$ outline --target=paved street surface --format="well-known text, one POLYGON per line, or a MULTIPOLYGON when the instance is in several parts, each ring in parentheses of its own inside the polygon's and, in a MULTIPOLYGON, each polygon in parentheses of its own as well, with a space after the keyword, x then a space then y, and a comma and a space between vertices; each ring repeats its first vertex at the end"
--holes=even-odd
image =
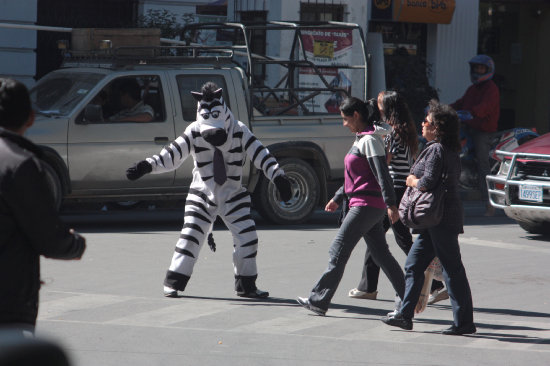
MULTIPOLYGON (((297 296, 306 296, 327 265, 328 247, 336 232, 336 215, 318 212, 309 223, 292 227, 272 226, 258 218, 257 223, 260 242, 258 287, 270 291, 271 298, 263 300, 241 299, 234 294, 231 258, 232 247, 230 235, 224 227, 217 225, 214 234, 218 249, 214 254, 205 246, 184 296, 176 299, 162 297, 162 280, 169 264, 182 222, 181 211, 104 212, 69 214, 65 217, 88 239, 88 249, 81 261, 42 260, 42 276, 46 284, 42 289, 37 335, 58 341, 70 356, 73 366, 237 365, 550 365, 550 243, 548 238, 528 234, 501 213, 491 218, 482 217, 483 208, 474 202, 467 202, 467 225, 460 239, 462 254, 472 288, 478 333, 471 336, 445 336, 437 333, 450 325, 452 317, 449 300, 430 306, 414 320, 414 331, 405 331, 387 326, 378 320, 393 308, 393 291, 387 278, 381 272, 378 301, 350 299, 346 293, 358 283, 364 252, 363 241, 356 247, 326 318, 317 316, 298 306, 295 300, 297 296)), ((393 253, 402 265, 406 259, 389 232, 387 237, 393 253)))

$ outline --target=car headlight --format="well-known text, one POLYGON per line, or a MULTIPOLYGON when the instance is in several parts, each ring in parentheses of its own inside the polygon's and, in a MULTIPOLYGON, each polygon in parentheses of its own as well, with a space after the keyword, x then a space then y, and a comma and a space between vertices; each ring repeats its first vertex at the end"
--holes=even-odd
POLYGON ((508 175, 509 172, 511 167, 511 163, 512 163, 511 159, 504 159, 501 164, 499 170, 498 174, 501 175, 508 175))

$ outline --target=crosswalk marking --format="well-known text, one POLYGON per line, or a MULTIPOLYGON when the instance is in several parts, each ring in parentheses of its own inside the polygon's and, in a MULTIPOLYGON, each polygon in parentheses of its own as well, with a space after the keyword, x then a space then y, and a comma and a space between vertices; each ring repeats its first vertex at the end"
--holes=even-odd
MULTIPOLYGON (((212 315, 228 311, 229 307, 225 301, 218 301, 210 302, 206 307, 203 300, 190 300, 186 299, 178 304, 163 307, 152 311, 142 312, 111 320, 106 322, 106 324, 126 325, 155 326, 168 326, 205 316, 212 315)), ((235 305, 230 308, 235 310, 235 305)))
MULTIPOLYGON (((450 338, 436 334, 448 325, 436 324, 415 320, 413 332, 405 331, 382 324, 377 317, 351 314, 341 309, 331 309, 327 317, 316 316, 298 307, 284 307, 289 310, 274 312, 266 310, 264 318, 235 326, 228 326, 218 320, 231 312, 248 311, 247 302, 235 303, 229 300, 217 300, 196 298, 168 299, 80 293, 54 293, 54 295, 65 295, 65 297, 44 301, 41 305, 38 323, 61 322, 68 324, 89 324, 105 326, 125 326, 159 328, 178 328, 211 332, 223 332, 249 334, 265 334, 285 336, 348 340, 352 342, 361 341, 387 342, 409 344, 433 344, 433 346, 457 346, 449 343, 450 338), (158 307, 153 310, 134 313, 106 320, 93 321, 87 318, 85 311, 129 301, 142 301, 146 300, 158 307), (214 315, 218 321, 209 323, 216 325, 205 328, 198 328, 190 325, 187 321, 214 315), (356 326, 349 329, 349 322, 356 322, 356 326), (64 319, 70 313, 71 317, 64 319)), ((479 349, 503 349, 502 340, 513 337, 524 341, 506 342, 506 350, 550 353, 550 348, 543 346, 550 338, 550 324, 527 319, 519 321, 501 317, 477 317, 475 321, 481 324, 490 324, 491 328, 478 327, 477 335, 456 339, 461 341, 460 347, 479 349)), ((434 308, 429 317, 438 320, 442 311, 434 308)))
POLYGON ((110 305, 122 302, 127 301, 127 297, 112 295, 97 294, 73 293, 73 295, 54 300, 44 301, 41 304, 39 310, 39 319, 50 319, 59 317, 71 311, 94 309, 103 306, 110 305))
POLYGON ((341 338, 352 340, 381 340, 379 336, 375 336, 375 334, 387 334, 387 339, 391 338, 392 342, 413 342, 416 338, 420 337, 425 336, 425 332, 411 332, 399 329, 400 328, 393 328, 379 321, 379 325, 372 327, 368 328, 368 331, 359 331, 348 334, 341 338))
POLYGON ((472 237, 465 237, 459 236, 459 244, 465 244, 496 248, 501 249, 520 250, 526 252, 533 252, 537 253, 550 254, 550 249, 542 246, 534 246, 520 245, 512 243, 497 241, 491 241, 479 239, 472 237))
MULTIPOLYGON (((309 314, 297 313, 294 315, 274 318, 258 321, 245 325, 239 326, 232 329, 241 332, 276 334, 286 334, 306 330, 315 326, 319 326, 319 323, 314 320, 309 314)), ((334 323, 335 319, 326 318, 325 326, 330 326, 330 324, 334 323)))

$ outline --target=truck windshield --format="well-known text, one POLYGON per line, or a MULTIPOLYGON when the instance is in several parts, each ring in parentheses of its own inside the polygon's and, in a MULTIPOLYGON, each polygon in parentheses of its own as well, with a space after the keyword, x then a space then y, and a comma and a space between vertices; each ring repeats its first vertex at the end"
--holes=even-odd
POLYGON ((45 76, 30 90, 30 95, 35 111, 42 114, 60 116, 65 116, 70 114, 75 107, 106 74, 96 73, 68 72, 64 71, 62 72, 55 72, 45 76))

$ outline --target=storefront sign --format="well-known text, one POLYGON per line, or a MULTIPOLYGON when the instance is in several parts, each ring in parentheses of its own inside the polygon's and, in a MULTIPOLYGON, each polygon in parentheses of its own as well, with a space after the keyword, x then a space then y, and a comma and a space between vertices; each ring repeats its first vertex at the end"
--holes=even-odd
POLYGON ((384 20, 389 21, 393 20, 393 0, 372 0, 371 7, 371 20, 384 20))
MULTIPOLYGON (((321 68, 322 75, 325 77, 332 87, 345 90, 350 94, 352 85, 350 71, 349 69, 327 68, 322 68, 323 65, 351 64, 352 49, 353 43, 352 31, 348 29, 313 29, 301 31, 301 39, 307 59, 321 68)), ((319 113, 339 113, 338 107, 345 97, 345 93, 339 91, 331 94, 322 93, 304 103, 310 112, 319 113)), ((324 85, 317 74, 310 68, 301 67, 299 73, 299 86, 303 88, 324 88, 324 85)))
POLYGON ((455 7, 455 0, 394 0, 393 9, 393 20, 400 22, 423 23, 429 23, 448 24, 451 22, 455 7))

